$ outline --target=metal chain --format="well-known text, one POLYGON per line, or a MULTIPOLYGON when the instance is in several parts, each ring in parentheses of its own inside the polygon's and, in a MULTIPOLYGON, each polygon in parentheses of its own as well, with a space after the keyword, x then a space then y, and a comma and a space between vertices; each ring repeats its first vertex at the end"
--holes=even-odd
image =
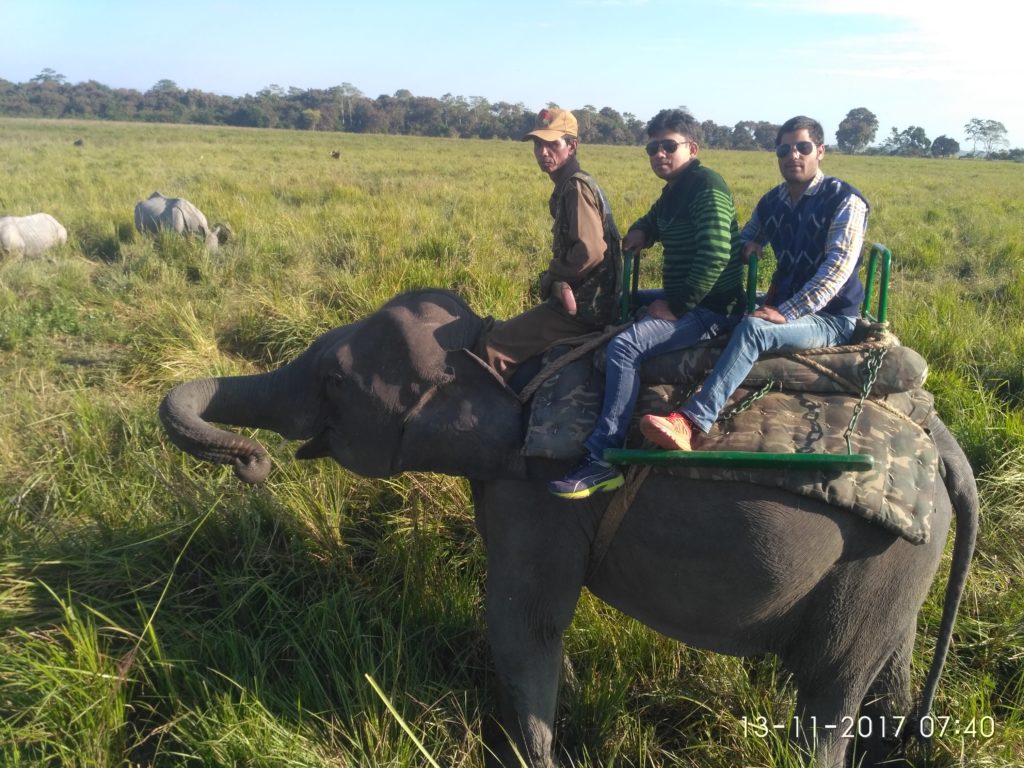
POLYGON ((776 383, 772 378, 762 388, 752 393, 746 397, 720 416, 718 420, 724 422, 733 418, 737 415, 750 409, 756 401, 767 395, 774 387, 776 383))
POLYGON ((865 400, 870 392, 881 368, 882 362, 890 347, 886 346, 879 346, 871 349, 865 356, 864 364, 866 368, 866 372, 859 400, 855 406, 850 422, 844 434, 848 454, 852 454, 851 437, 864 405, 865 400))

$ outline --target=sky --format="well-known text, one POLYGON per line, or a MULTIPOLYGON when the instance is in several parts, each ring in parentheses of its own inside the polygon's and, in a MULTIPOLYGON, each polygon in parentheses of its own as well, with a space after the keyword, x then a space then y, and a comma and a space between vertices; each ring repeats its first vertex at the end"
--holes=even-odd
POLYGON ((962 128, 972 118, 1000 121, 1006 128, 1010 147, 1024 147, 1024 100, 1019 96, 1024 66, 1019 29, 1024 7, 1014 0, 605 0, 290 0, 173 0, 167 3, 114 0, 0 0, 5 39, 0 49, 0 78, 22 84, 49 67, 73 83, 94 80, 111 87, 145 91, 161 80, 222 95, 255 94, 270 85, 308 89, 350 84, 371 98, 405 89, 417 96, 458 96, 516 103, 538 110, 552 103, 568 108, 607 106, 645 121, 663 108, 685 106, 699 119, 730 126, 744 119, 780 123, 799 113, 819 119, 831 144, 840 122, 851 109, 865 107, 879 118, 878 144, 896 129, 921 126, 931 140, 945 134, 971 150, 962 128))

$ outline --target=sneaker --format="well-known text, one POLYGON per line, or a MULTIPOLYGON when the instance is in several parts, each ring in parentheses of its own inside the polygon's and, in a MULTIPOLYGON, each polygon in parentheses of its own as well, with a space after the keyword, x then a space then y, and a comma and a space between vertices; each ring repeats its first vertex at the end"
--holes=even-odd
POLYGON ((553 494, 562 498, 571 499, 584 499, 598 492, 615 490, 624 484, 624 478, 622 474, 616 467, 592 457, 588 457, 563 479, 548 483, 548 490, 553 494))
POLYGON ((693 428, 688 418, 682 414, 673 412, 665 416, 658 416, 649 414, 642 417, 639 425, 641 433, 645 438, 659 447, 669 450, 692 451, 691 440, 693 428))

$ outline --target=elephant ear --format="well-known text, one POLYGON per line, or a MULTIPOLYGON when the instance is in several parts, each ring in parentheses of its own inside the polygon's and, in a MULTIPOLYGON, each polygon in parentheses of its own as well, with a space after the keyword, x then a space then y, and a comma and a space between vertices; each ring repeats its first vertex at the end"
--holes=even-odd
POLYGON ((399 470, 422 470, 486 480, 508 475, 511 467, 517 460, 523 437, 522 406, 515 395, 486 363, 464 348, 445 353, 446 381, 439 382, 406 414, 396 465, 399 470))
POLYGON ((326 347, 318 365, 325 411, 324 428, 297 452, 299 458, 330 456, 343 466, 365 476, 387 476, 406 470, 434 471, 471 477, 490 476, 509 461, 509 445, 518 453, 522 432, 519 401, 488 366, 469 352, 483 322, 455 295, 444 291, 422 291, 401 295, 355 325, 338 345, 326 347))

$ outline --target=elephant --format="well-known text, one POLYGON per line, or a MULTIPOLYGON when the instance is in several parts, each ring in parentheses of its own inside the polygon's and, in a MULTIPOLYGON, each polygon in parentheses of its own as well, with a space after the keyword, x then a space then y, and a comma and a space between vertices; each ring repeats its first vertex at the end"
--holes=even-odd
POLYGON ((641 486, 599 563, 591 561, 596 532, 613 493, 570 502, 547 493, 546 482, 567 470, 564 462, 523 457, 524 408, 516 394, 471 351, 484 323, 458 295, 437 288, 401 293, 365 318, 324 333, 292 361, 268 373, 192 380, 173 386, 158 410, 169 441, 200 460, 232 465, 241 481, 263 483, 271 466, 261 443, 213 424, 269 429, 300 444, 297 459, 329 458, 363 477, 386 477, 409 470, 467 477, 472 492, 476 524, 486 549, 486 625, 499 691, 503 735, 495 750, 505 765, 518 765, 512 747, 532 766, 553 766, 553 724, 565 634, 584 586, 601 600, 663 634, 698 648, 739 656, 776 654, 796 684, 797 710, 790 738, 816 768, 839 768, 854 752, 861 765, 877 765, 901 745, 892 741, 893 718, 910 714, 909 675, 918 612, 937 572, 954 511, 956 518, 955 546, 937 648, 916 714, 927 714, 940 675, 974 546, 978 512, 977 488, 967 457, 937 416, 929 426, 945 471, 935 487, 919 489, 935 497, 931 539, 916 545, 826 503, 761 486, 681 478, 655 469, 641 486), (851 747, 837 727, 863 716, 874 718, 872 737, 851 747))
POLYGON ((67 230, 52 216, 45 213, 36 213, 25 216, 10 216, 0 217, 0 252, 16 255, 37 256, 49 249, 67 242, 67 230))
POLYGON ((207 250, 214 251, 228 240, 230 232, 226 226, 218 225, 211 229, 204 214, 191 202, 182 198, 167 198, 158 192, 154 192, 145 200, 137 203, 134 210, 134 220, 136 229, 142 233, 155 233, 161 230, 169 230, 181 234, 201 237, 207 250))

